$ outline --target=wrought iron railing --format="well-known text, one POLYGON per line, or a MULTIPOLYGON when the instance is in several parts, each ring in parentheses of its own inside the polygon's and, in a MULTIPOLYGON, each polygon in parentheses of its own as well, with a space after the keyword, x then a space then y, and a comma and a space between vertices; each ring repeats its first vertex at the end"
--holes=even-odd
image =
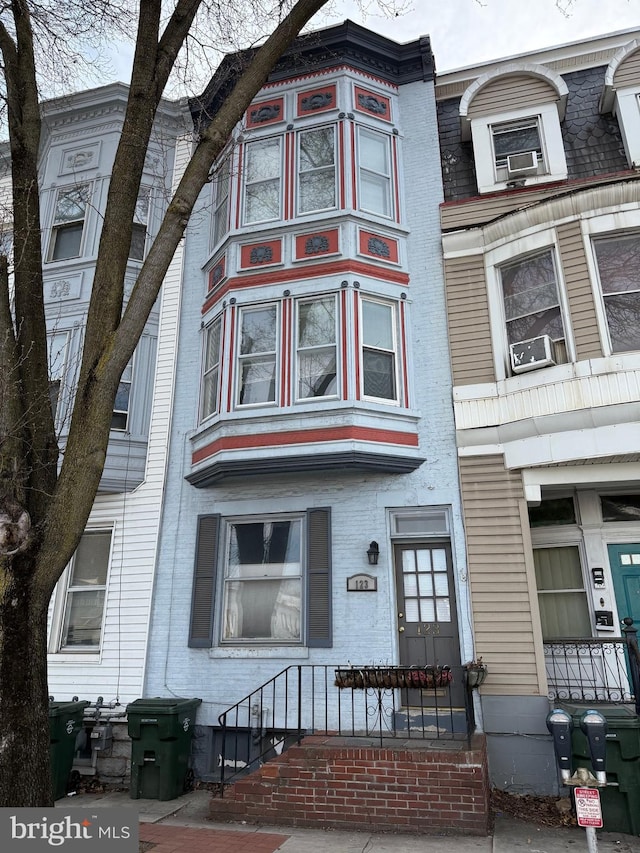
POLYGON ((386 738, 421 739, 470 739, 475 727, 471 690, 467 688, 466 671, 461 667, 340 667, 324 665, 294 665, 286 668, 220 715, 217 747, 220 791, 235 777, 252 771, 302 739, 306 734, 315 733, 374 739, 382 745, 386 738), (460 707, 453 703, 452 685, 462 686, 460 707))
POLYGON ((637 640, 637 629, 633 627, 633 620, 625 618, 622 637, 566 639, 544 642, 545 662, 549 696, 552 700, 597 703, 634 703, 636 714, 640 714, 640 652, 637 640))

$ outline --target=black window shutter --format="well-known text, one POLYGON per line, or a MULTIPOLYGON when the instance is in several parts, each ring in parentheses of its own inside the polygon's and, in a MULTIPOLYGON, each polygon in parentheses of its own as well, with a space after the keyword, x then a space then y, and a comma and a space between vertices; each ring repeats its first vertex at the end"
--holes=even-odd
POLYGON ((332 647, 331 596, 331 548, 330 525, 330 508, 316 508, 307 510, 307 638, 307 647, 332 647))
POLYGON ((198 524, 190 625, 188 645, 195 648, 207 648, 212 646, 213 638, 213 622, 215 598, 220 515, 207 515, 198 517, 198 524))

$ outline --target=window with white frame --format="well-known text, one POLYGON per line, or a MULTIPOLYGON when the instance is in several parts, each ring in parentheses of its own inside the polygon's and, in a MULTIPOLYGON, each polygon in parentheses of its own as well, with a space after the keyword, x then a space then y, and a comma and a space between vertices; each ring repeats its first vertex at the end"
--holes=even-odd
POLYGON ((491 133, 493 146, 496 176, 496 181, 505 181, 536 174, 544 174, 546 169, 539 117, 535 116, 527 118, 498 123, 491 125, 491 133))
POLYGON ((298 213, 303 214, 335 208, 336 203, 335 132, 333 125, 303 131, 298 134, 298 213))
POLYGON ((359 195, 359 209, 389 218, 393 215, 392 194, 390 139, 388 135, 359 126, 358 131, 359 195))
POLYGON ((245 148, 244 203, 244 223, 249 224, 277 220, 281 218, 281 177, 282 171, 281 138, 269 138, 248 143, 245 148))
POLYGON ((591 623, 581 564, 579 549, 577 545, 543 548, 535 548, 533 552, 543 640, 588 637, 592 635, 591 623))
POLYGON ((218 407, 218 393, 220 378, 221 317, 218 317, 205 328, 204 357, 201 402, 201 421, 217 412, 218 407))
POLYGON ((612 352, 622 352, 640 349, 640 232, 614 235, 593 240, 605 312, 612 352))
POLYGON ((555 362, 566 362, 565 332, 558 291, 554 253, 551 248, 540 252, 500 266, 499 271, 501 282, 508 343, 511 344, 546 335, 554 342, 555 362))
POLYGON ((133 228, 129 253, 129 258, 135 260, 143 260, 145 255, 150 198, 150 192, 149 188, 141 188, 136 203, 134 214, 133 228))
POLYGON ((63 599, 60 637, 58 647, 59 651, 79 651, 98 652, 102 636, 107 577, 110 555, 112 530, 93 530, 84 532, 76 551, 67 569, 65 590, 63 599))
POLYGON ((276 304, 241 309, 240 317, 240 337, 238 361, 238 405, 250 405, 272 403, 276 401, 276 385, 278 312, 276 304))
POLYGON ((120 379, 113 409, 111 424, 111 430, 126 431, 128 425, 133 373, 133 358, 126 366, 120 379))
POLYGON ((336 305, 336 295, 330 295, 297 301, 297 399, 303 399, 335 396, 337 392, 336 305))
POLYGON ((393 304, 363 297, 361 314, 362 320, 362 389, 364 397, 380 400, 396 402, 398 398, 397 383, 397 353, 395 307, 393 304))
POLYGON ((49 254, 49 261, 63 260, 80 256, 85 219, 90 195, 90 184, 86 183, 58 190, 55 206, 49 254))
POLYGON ((223 160, 213 176, 213 193, 214 197, 213 202, 214 209, 213 226, 213 246, 217 245, 227 233, 229 228, 229 203, 231 168, 231 156, 227 155, 223 160))
POLYGON ((221 641, 301 642, 303 634, 302 618, 303 574, 303 517, 271 518, 231 521, 226 523, 226 540, 221 641))
POLYGON ((64 380, 66 368, 68 340, 69 334, 66 332, 54 332, 49 334, 47 339, 48 349, 49 379, 49 393, 53 417, 56 421, 61 395, 61 390, 64 380))

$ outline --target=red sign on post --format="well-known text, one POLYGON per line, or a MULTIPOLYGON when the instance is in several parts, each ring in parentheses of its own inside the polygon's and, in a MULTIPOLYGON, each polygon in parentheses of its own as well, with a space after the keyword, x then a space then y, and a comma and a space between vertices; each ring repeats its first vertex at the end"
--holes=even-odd
POLYGON ((603 825, 599 790, 591 788, 575 788, 575 794, 576 812, 578 825, 582 827, 590 827, 601 828, 603 825))

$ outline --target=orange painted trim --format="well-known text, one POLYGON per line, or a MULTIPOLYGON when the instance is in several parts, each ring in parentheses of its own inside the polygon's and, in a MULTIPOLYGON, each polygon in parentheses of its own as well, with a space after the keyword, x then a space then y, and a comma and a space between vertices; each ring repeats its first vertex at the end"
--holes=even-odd
POLYGON ((359 230, 359 253, 373 258, 381 262, 398 264, 399 259, 399 245, 397 240, 377 233, 365 230, 359 230), (369 242, 372 238, 380 240, 388 246, 389 250, 389 257, 383 257, 369 250, 369 242))
POLYGON ((232 305, 231 309, 230 322, 230 362, 227 395, 227 412, 232 411, 232 400, 234 381, 234 368, 236 363, 235 352, 234 353, 235 342, 236 308, 232 305))
POLYGON ((355 399, 361 400, 360 375, 360 323, 359 300, 359 294, 355 290, 353 297, 354 323, 354 336, 355 358, 355 399))
POLYGON ((344 121, 340 121, 338 125, 338 135, 339 139, 338 146, 338 161, 339 185, 339 209, 344 210, 346 206, 346 192, 345 175, 343 166, 345 157, 344 121))
POLYGON ((342 389, 341 393, 342 399, 349 399, 348 374, 348 368, 347 330, 347 293, 346 289, 342 289, 340 302, 341 306, 340 326, 341 332, 342 366, 342 389))
POLYGON ((401 344, 402 363, 403 385, 403 390, 404 406, 409 409, 408 369, 407 366, 407 359, 406 322, 406 318, 405 314, 406 310, 406 306, 405 302, 400 302, 401 344))
POLYGON ((392 139, 393 165, 392 181, 394 189, 395 207, 395 220, 397 223, 401 223, 400 197, 399 190, 398 150, 398 144, 397 137, 393 136, 392 139))
POLYGON ((323 87, 305 90, 297 94, 296 109, 297 117, 310 116, 337 109, 337 98, 336 100, 337 89, 336 84, 332 83, 323 87), (302 100, 316 97, 321 101, 325 95, 332 95, 331 99, 329 103, 305 110, 302 106, 302 100))
POLYGON ((390 98, 375 92, 373 92, 357 85, 354 85, 354 109, 359 112, 376 118, 383 121, 388 122, 392 122, 391 105, 390 98), (371 96, 379 102, 383 102, 386 107, 385 114, 381 114, 372 109, 361 106, 358 99, 359 94, 366 97, 371 96))
POLYGON ((245 114, 245 124, 248 129, 257 129, 279 123, 285 121, 284 102, 284 96, 254 102, 250 105, 245 114), (255 119, 264 107, 278 107, 277 114, 273 117, 260 121, 255 119))
POLYGON ((417 434, 390 430, 383 430, 370 427, 342 426, 293 431, 277 433, 226 436, 215 440, 192 454, 192 464, 196 464, 223 451, 269 447, 279 447, 300 444, 311 444, 336 441, 366 441, 381 444, 391 444, 409 447, 419 447, 417 434))
POLYGON ((241 217, 241 212, 243 207, 242 178, 242 174, 244 166, 244 156, 246 143, 245 143, 238 146, 238 165, 236 203, 236 229, 240 229, 241 217))
POLYGON ((256 270, 268 266, 278 265, 282 262, 282 239, 276 239, 274 240, 267 240, 260 242, 254 242, 241 245, 240 250, 241 259, 240 262, 242 268, 256 270), (270 249, 272 254, 271 259, 253 264, 251 262, 251 255, 254 249, 263 247, 270 249))
POLYGON ((296 260, 310 260, 327 255, 334 255, 339 253, 339 229, 335 229, 314 231, 303 233, 295 236, 295 256, 296 260), (322 238, 326 238, 327 244, 326 250, 320 251, 316 254, 306 254, 306 244, 309 239, 315 237, 322 238))
POLYGON ((352 207, 354 210, 358 208, 358 191, 357 180, 356 157, 355 126, 352 122, 350 128, 351 161, 352 193, 352 207))
POLYGON ((206 300, 202 309, 202 315, 210 310, 212 306, 231 290, 269 285, 325 276, 351 273, 370 276, 380 281, 405 286, 409 286, 409 274, 349 259, 319 264, 314 262, 312 266, 301 266, 294 269, 267 272, 261 271, 259 275, 243 276, 228 279, 220 289, 206 300))

